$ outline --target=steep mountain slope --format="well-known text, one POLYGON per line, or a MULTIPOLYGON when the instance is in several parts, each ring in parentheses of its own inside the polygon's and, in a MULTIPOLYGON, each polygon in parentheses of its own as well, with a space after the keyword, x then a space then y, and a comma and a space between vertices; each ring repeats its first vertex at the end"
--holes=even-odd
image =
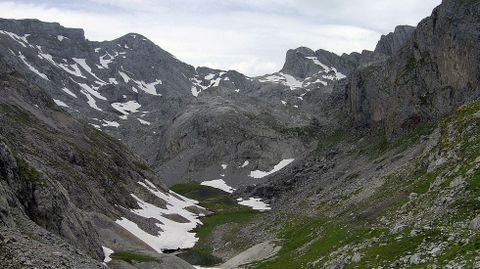
POLYGON ((391 56, 393 55, 404 46, 406 42, 410 40, 416 28, 409 26, 404 25, 402 26, 397 26, 393 32, 382 36, 380 40, 375 49, 375 53, 380 53, 391 56))
POLYGON ((479 63, 478 45, 479 6, 477 1, 445 1, 440 7, 436 8, 431 16, 420 23, 412 39, 390 59, 386 62, 359 70, 350 76, 347 94, 348 110, 356 124, 380 125, 393 135, 397 134, 420 123, 437 119, 452 112, 458 106, 476 99, 480 95, 479 84, 479 63))
MULTIPOLYGON (((425 126, 407 134, 391 145, 375 136, 356 132, 339 134, 316 153, 287 168, 271 178, 272 183, 250 190, 244 190, 242 195, 270 197, 274 210, 238 232, 239 236, 229 237, 229 246, 215 245, 216 254, 223 255, 239 242, 245 242, 245 235, 252 233, 250 244, 236 251, 238 253, 252 245, 276 238, 282 248, 276 256, 256 264, 254 268, 475 268, 480 265, 479 254, 478 220, 480 212, 479 193, 479 159, 478 138, 480 105, 476 103, 461 108, 452 116, 434 125, 425 126)), ((227 226, 215 231, 216 236, 226 236, 231 230, 227 226)))
MULTIPOLYGON (((200 222, 195 218, 206 212, 192 201, 181 197, 169 191, 150 168, 124 145, 115 139, 72 117, 57 106, 44 90, 26 80, 12 67, 0 60, 0 153, 0 209, 1 249, 0 268, 48 268, 102 268, 101 262, 105 257, 102 245, 120 253, 131 252, 142 253, 152 258, 137 265, 153 268, 192 268, 189 264, 173 256, 161 254, 162 249, 193 246, 197 238, 187 230, 193 229, 200 222)), ((121 265, 123 256, 119 255, 112 265, 121 265)))

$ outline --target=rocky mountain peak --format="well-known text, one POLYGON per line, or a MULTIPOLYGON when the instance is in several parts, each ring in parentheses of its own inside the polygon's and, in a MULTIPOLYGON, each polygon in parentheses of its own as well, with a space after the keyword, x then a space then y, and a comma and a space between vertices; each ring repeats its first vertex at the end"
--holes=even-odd
POLYGON ((66 28, 62 26, 58 23, 53 22, 53 23, 44 22, 34 19, 13 20, 5 19, 0 19, 0 29, 23 36, 26 35, 34 35, 46 36, 50 35, 56 37, 54 38, 63 39, 67 38, 74 40, 81 41, 85 40, 84 30, 75 28, 66 28))
POLYGON ((287 51, 285 63, 281 71, 280 72, 288 74, 298 78, 305 78, 319 72, 323 68, 315 62, 316 56, 314 51, 308 48, 304 47, 300 47, 298 48, 287 51))
POLYGON ((412 26, 405 25, 401 25, 396 27, 394 31, 386 35, 382 35, 381 39, 378 43, 375 49, 375 52, 380 53, 391 56, 403 46, 412 36, 416 28, 412 26))

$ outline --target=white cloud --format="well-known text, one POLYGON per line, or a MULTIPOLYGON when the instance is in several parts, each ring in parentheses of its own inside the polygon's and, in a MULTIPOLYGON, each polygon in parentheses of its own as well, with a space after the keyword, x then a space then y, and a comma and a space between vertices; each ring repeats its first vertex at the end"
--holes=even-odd
POLYGON ((373 49, 381 34, 392 30, 397 24, 415 24, 422 18, 430 14, 431 10, 441 0, 368 0, 364 1, 344 0, 331 1, 319 0, 138 0, 88 0, 80 2, 56 0, 42 1, 25 0, 0 2, 0 17, 11 18, 36 18, 47 21, 56 21, 66 26, 84 28, 87 38, 94 40, 111 40, 129 32, 137 32, 145 35, 161 47, 187 63, 198 66, 203 65, 224 69, 235 69, 248 75, 257 75, 274 72, 282 67, 286 50, 302 46, 307 46, 313 49, 324 49, 339 53, 373 49))

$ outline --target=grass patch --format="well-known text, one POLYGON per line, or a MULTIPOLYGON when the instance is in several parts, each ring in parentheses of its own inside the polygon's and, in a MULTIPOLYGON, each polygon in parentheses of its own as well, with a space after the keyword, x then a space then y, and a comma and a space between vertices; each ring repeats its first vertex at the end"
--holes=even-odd
POLYGON ((30 182, 35 183, 40 183, 40 184, 44 183, 41 173, 31 166, 23 159, 17 156, 15 156, 19 174, 20 177, 30 182))
POLYGON ((245 223, 250 221, 260 214, 259 212, 245 206, 239 205, 237 201, 229 194, 223 191, 210 187, 201 185, 195 182, 191 183, 179 184, 171 187, 171 190, 186 197, 197 200, 199 201, 199 205, 213 212, 214 213, 201 219, 203 225, 198 227, 193 231, 197 234, 199 241, 191 251, 190 256, 207 257, 204 266, 213 266, 218 260, 207 258, 212 255, 213 250, 208 238, 216 227, 227 223, 238 224, 245 223))
POLYGON ((192 183, 186 183, 174 185, 175 186, 170 187, 170 191, 171 190, 175 192, 184 196, 187 195, 193 195, 196 193, 194 192, 202 189, 202 187, 199 183, 195 182, 190 182, 192 183))
POLYGON ((380 266, 388 266, 389 264, 397 259, 410 253, 414 253, 416 248, 425 240, 431 240, 441 234, 439 231, 432 230, 427 233, 416 235, 418 236, 404 236, 399 239, 395 239, 394 237, 399 235, 390 235, 383 239, 382 243, 378 243, 371 247, 362 250, 363 257, 361 261, 357 263, 352 263, 344 268, 376 268, 380 266))
POLYGON ((132 263, 137 262, 155 262, 160 263, 161 261, 155 258, 148 256, 138 254, 129 252, 115 252, 110 256, 112 259, 121 260, 125 261, 132 264, 132 263))
POLYGON ((32 123, 32 119, 29 114, 24 110, 19 107, 13 105, 1 104, 0 105, 0 114, 2 114, 6 115, 11 118, 16 122, 20 124, 27 125, 31 123, 32 123))
POLYGON ((375 136, 372 136, 365 141, 359 151, 359 154, 369 156, 372 160, 381 156, 387 152, 392 151, 399 153, 404 151, 412 146, 419 141, 422 136, 430 135, 433 131, 436 125, 434 124, 424 124, 411 130, 395 140, 389 141, 386 136, 382 133, 375 136))
POLYGON ((328 220, 322 217, 312 218, 292 215, 285 218, 282 228, 278 235, 282 240, 282 248, 276 258, 258 264, 256 268, 265 269, 315 268, 324 268, 324 262, 328 260, 328 255, 341 246, 355 242, 359 242, 374 235, 361 224, 352 225, 328 220))

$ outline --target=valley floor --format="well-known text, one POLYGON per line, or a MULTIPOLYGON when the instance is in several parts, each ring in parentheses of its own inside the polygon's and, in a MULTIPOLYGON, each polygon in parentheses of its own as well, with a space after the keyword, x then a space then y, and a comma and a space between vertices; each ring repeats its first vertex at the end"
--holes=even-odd
MULTIPOLYGON (((204 225, 195 230, 201 240, 191 251, 210 257, 217 257, 225 261, 252 246, 268 240, 278 240, 281 249, 276 255, 265 260, 251 262, 244 268, 272 268, 276 269, 307 268, 480 268, 480 104, 464 105, 452 116, 436 124, 420 127, 389 144, 371 134, 362 138, 346 135, 340 140, 336 140, 322 150, 312 154, 311 158, 321 158, 321 170, 313 164, 300 170, 293 168, 287 172, 289 178, 295 178, 302 173, 292 190, 284 193, 274 202, 272 212, 260 213, 238 207, 230 196, 196 185, 178 185, 173 189, 188 197, 200 200, 202 204, 216 213, 203 219, 204 225), (337 152, 329 158, 335 165, 328 167, 329 160, 322 158, 333 151, 337 152)), ((206 266, 215 266, 215 259, 201 259, 199 264, 206 266)), ((274 179, 272 184, 292 184, 285 181, 285 174, 274 179)))

